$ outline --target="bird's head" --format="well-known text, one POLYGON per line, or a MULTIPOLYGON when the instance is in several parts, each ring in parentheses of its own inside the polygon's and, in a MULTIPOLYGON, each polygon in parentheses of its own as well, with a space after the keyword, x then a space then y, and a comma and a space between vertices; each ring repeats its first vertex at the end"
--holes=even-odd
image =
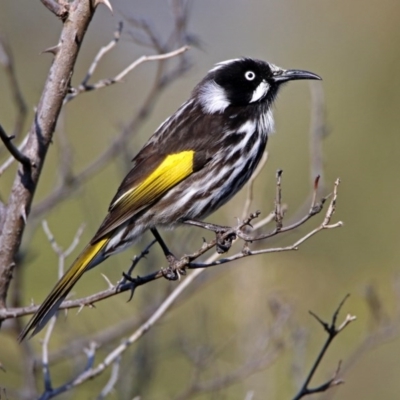
POLYGON ((228 106, 244 106, 263 103, 268 105, 272 103, 277 93, 279 88, 282 84, 291 80, 308 79, 312 79, 321 80, 319 76, 311 72, 300 70, 285 70, 267 62, 255 59, 247 58, 239 58, 241 59, 228 60, 217 64, 206 76, 195 89, 194 95, 198 97, 205 112, 210 113, 222 113, 228 106))

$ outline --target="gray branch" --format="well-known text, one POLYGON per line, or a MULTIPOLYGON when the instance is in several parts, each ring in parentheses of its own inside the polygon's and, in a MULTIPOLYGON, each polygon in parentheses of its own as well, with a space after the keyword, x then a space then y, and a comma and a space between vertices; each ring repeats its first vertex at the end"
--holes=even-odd
POLYGON ((5 308, 7 294, 15 266, 15 256, 19 248, 29 214, 36 188, 50 143, 51 143, 57 120, 65 97, 68 91, 70 81, 82 41, 95 11, 90 2, 76 2, 75 6, 68 16, 68 21, 64 24, 59 41, 60 45, 56 53, 46 81, 28 137, 25 153, 35 167, 28 169, 20 166, 15 177, 8 203, 8 208, 0 239, 0 308, 5 308))

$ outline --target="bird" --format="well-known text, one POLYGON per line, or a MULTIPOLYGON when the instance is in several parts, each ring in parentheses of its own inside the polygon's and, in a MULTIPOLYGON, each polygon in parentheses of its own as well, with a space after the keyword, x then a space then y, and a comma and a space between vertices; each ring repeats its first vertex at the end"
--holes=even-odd
POLYGON ((92 239, 61 278, 32 317, 19 336, 20 341, 39 332, 56 312, 72 288, 84 273, 96 266, 112 255, 129 247, 147 230, 151 229, 157 238, 161 240, 156 228, 161 226, 170 228, 192 221, 202 221, 232 198, 247 182, 256 168, 265 150, 269 134, 274 131, 273 104, 282 85, 292 80, 321 80, 320 76, 309 71, 293 69, 286 70, 266 61, 245 57, 218 62, 194 88, 188 100, 179 107, 176 112, 164 121, 132 160, 132 168, 123 180, 110 204, 107 215, 92 239))

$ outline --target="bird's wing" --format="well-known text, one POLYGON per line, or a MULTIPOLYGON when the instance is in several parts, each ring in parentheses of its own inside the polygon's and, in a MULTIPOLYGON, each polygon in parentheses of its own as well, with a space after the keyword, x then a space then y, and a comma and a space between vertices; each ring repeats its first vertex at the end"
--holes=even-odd
POLYGON ((138 154, 134 161, 134 166, 125 178, 110 205, 108 214, 91 242, 93 244, 144 209, 154 203, 164 194, 173 187, 188 177, 193 173, 204 167, 209 159, 205 152, 192 150, 184 150, 171 154, 153 154, 147 158, 143 156, 142 152, 138 154))

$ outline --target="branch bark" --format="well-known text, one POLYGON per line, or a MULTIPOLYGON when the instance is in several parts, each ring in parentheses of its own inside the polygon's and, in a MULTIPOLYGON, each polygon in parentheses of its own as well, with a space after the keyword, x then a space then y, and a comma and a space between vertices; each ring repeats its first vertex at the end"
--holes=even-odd
POLYGON ((75 63, 87 28, 94 14, 95 10, 89 1, 75 2, 63 26, 58 47, 51 67, 36 111, 34 120, 30 129, 25 154, 36 167, 28 169, 20 166, 17 172, 8 201, 7 211, 0 241, 0 308, 5 308, 7 294, 15 266, 14 258, 19 248, 37 185, 49 146, 51 142, 59 114, 65 97, 68 92, 70 81, 75 63))

